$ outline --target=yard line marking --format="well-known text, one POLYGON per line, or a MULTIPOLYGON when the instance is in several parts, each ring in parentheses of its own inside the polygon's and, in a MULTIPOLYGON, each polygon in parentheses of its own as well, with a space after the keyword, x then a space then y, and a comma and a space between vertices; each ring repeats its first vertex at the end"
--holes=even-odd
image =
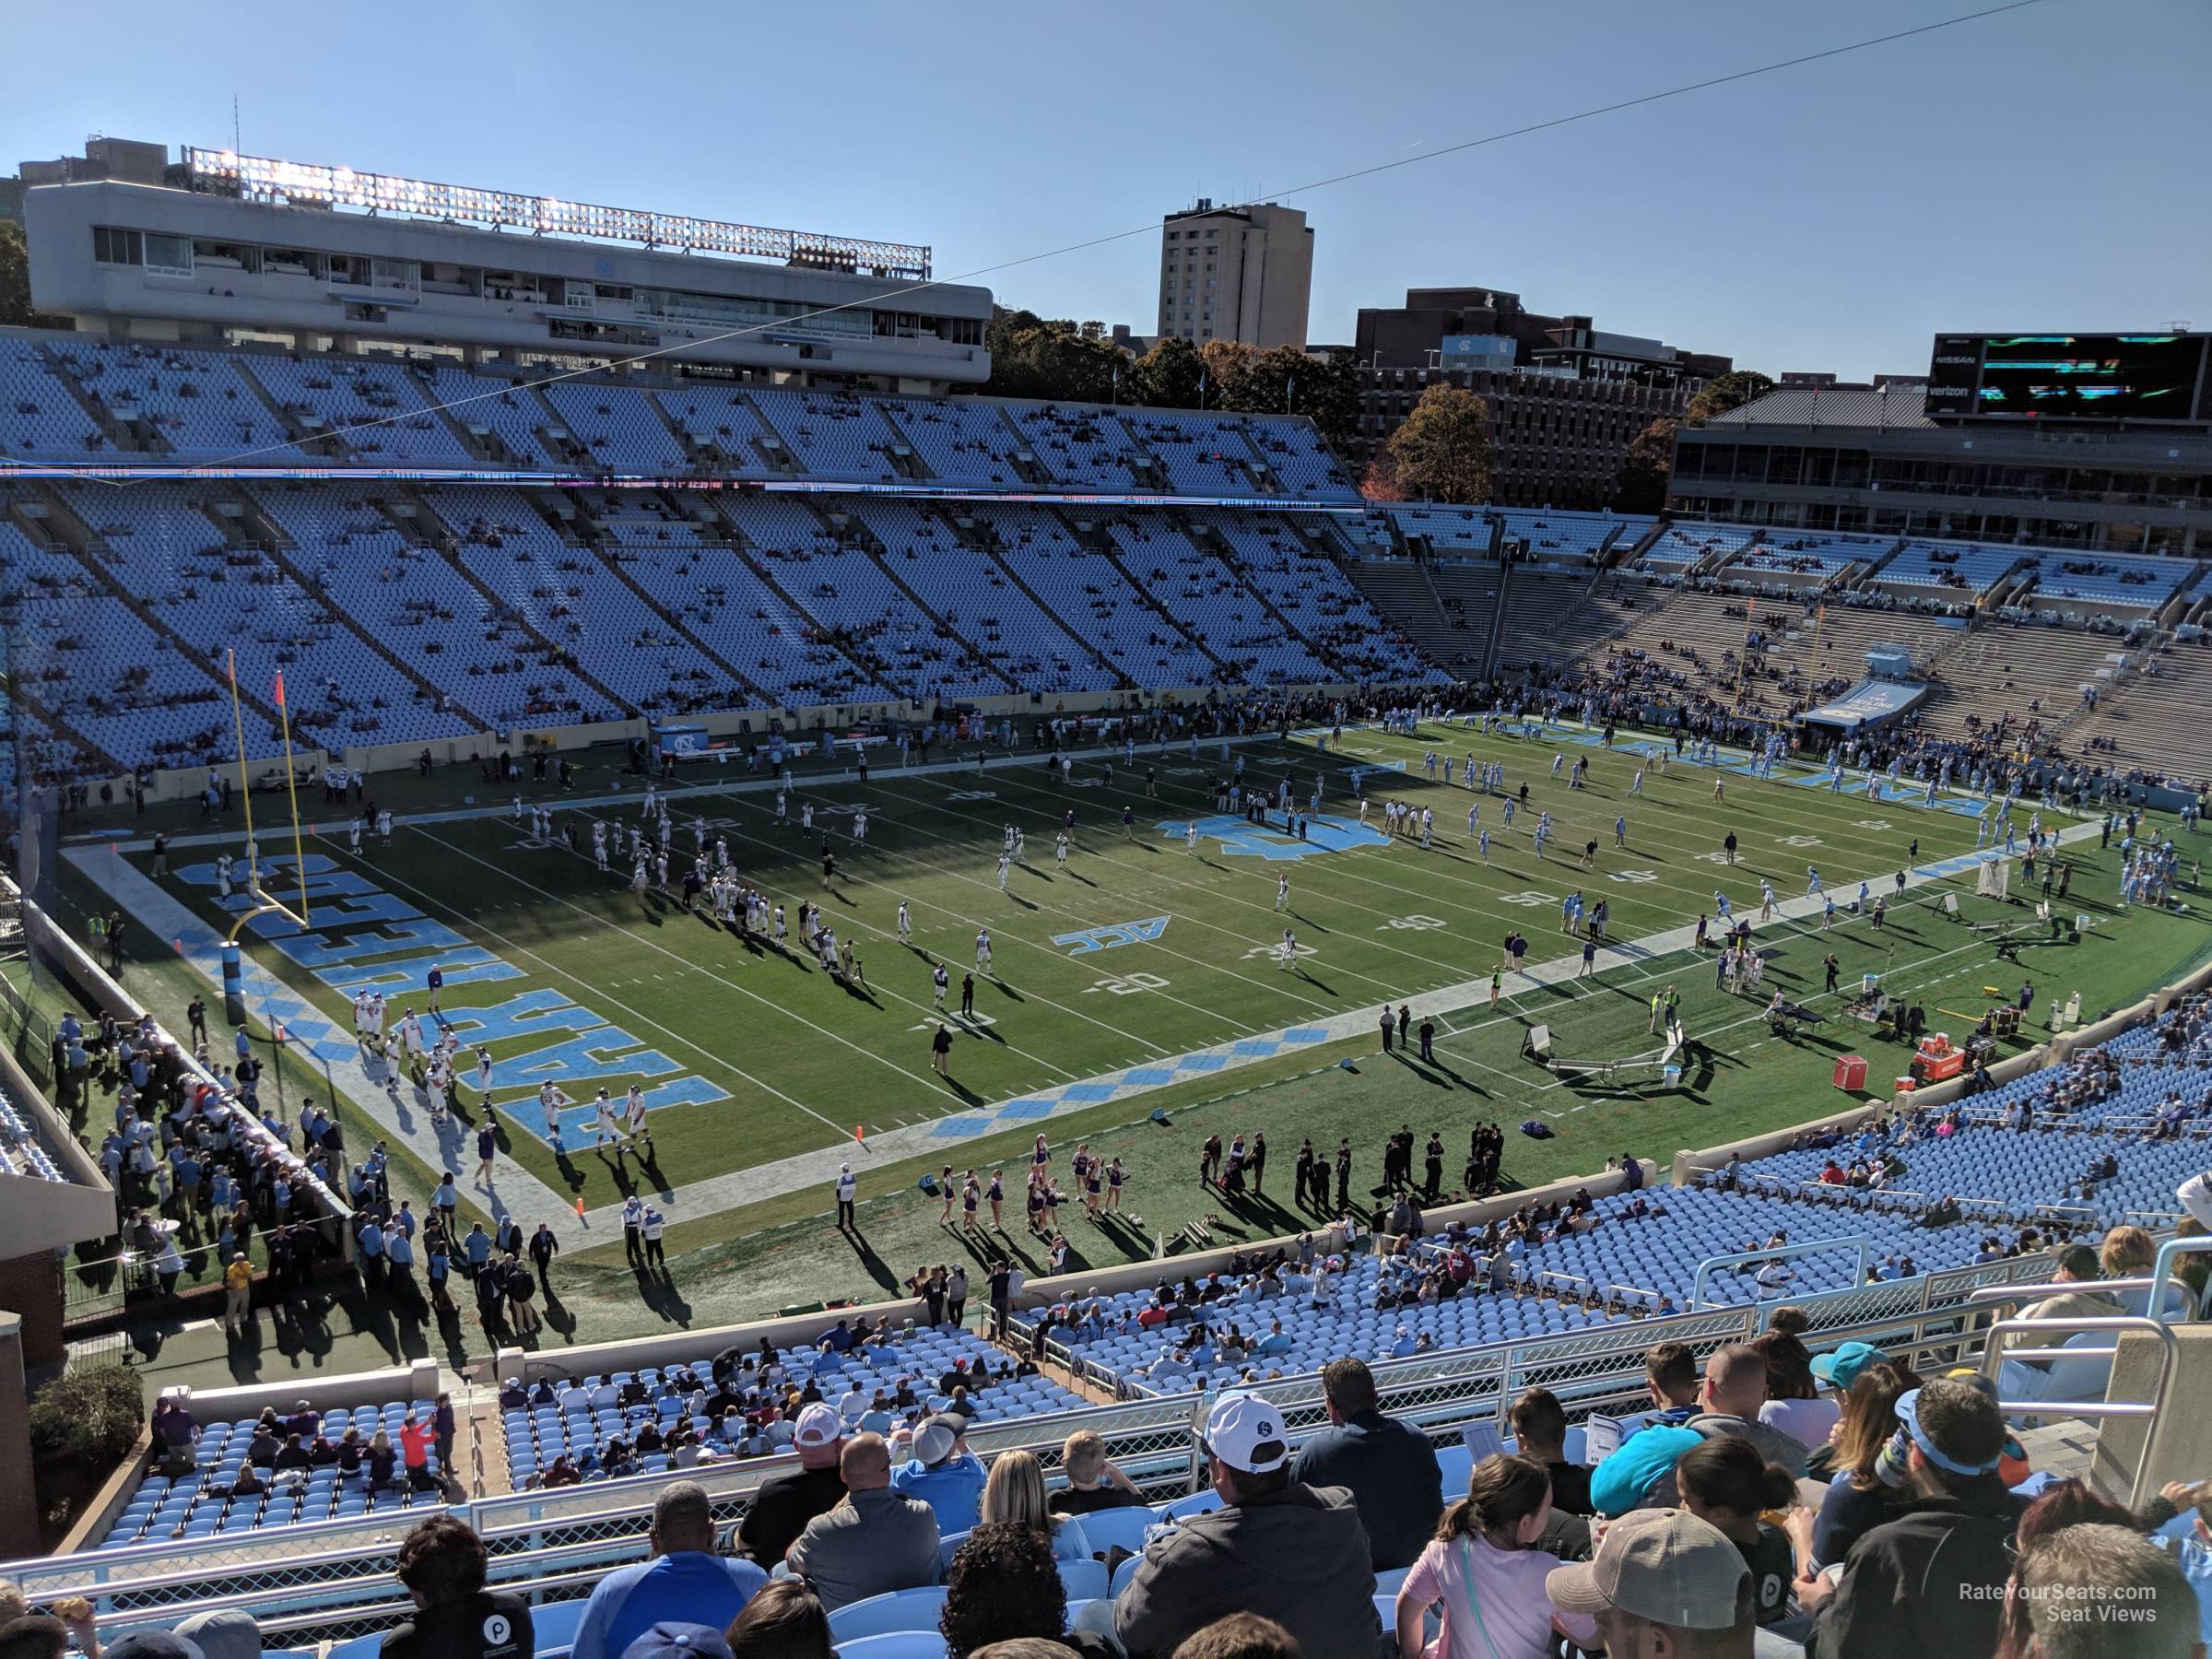
MULTIPOLYGON (((1038 1065, 1069 1081, 1079 1080, 1079 1074, 1071 1071, 1014 1044, 1009 1043, 1005 1045, 1008 1053, 1017 1054, 1038 1065)), ((927 1016, 935 1013, 934 1004, 925 1004, 919 1000, 884 986, 872 984, 867 987, 871 992, 878 992, 883 995, 904 1005, 927 1016)), ((896 936, 885 930, 855 918, 846 918, 856 927, 865 928, 873 937, 882 940, 891 940, 896 936)), ((630 933, 641 942, 652 946, 656 949, 663 949, 657 944, 625 926, 622 931, 630 933)), ((572 855, 581 862, 586 862, 585 855, 579 852, 572 855)), ((1040 996, 1039 1002, 1047 1006, 1059 1006, 1040 996)), ((725 827, 735 833, 735 824, 733 820, 725 827)), ((665 979, 665 975, 655 973, 654 978, 658 980, 665 979)), ((784 898, 794 896, 790 891, 783 891, 784 898)), ((678 959, 687 961, 687 965, 697 967, 691 964, 678 955, 678 959)), ((662 954, 673 954, 664 950, 662 954)), ((643 983, 641 979, 637 982, 643 983)))
MULTIPOLYGON (((1164 1055, 1173 1052, 1137 1034, 1124 1030, 1023 987, 1022 994, 1042 1006, 1071 1016, 1124 1039, 1150 1048, 1155 1055, 1164 1055)), ((787 857, 789 851, 758 836, 749 835, 737 829, 735 818, 728 825, 728 834, 735 840, 745 841, 787 857)), ((846 918, 857 927, 865 928, 873 938, 895 942, 896 933, 854 916, 846 918)), ((796 887, 769 882, 764 875, 753 879, 765 890, 773 890, 787 898, 799 896, 796 887)), ((841 875, 847 885, 859 885, 873 888, 888 888, 889 884, 869 877, 846 872, 841 875)), ((921 901, 924 907, 953 917, 964 925, 982 925, 977 917, 963 916, 940 905, 921 901)), ((1007 941, 1040 950, 1059 961, 1059 952, 1011 934, 1006 935, 1007 941)), ((954 952, 942 950, 936 953, 947 959, 948 968, 956 959, 954 952)))
MULTIPOLYGON (((719 973, 700 964, 686 962, 686 966, 694 972, 723 984, 741 995, 790 1019, 804 1025, 866 1059, 927 1085, 935 1082, 934 1074, 915 1070, 868 1049, 768 998, 755 993, 719 973)), ((443 837, 414 825, 407 826, 410 830, 441 846, 456 855, 476 864, 547 899, 587 916, 593 915, 585 907, 547 890, 498 865, 479 857, 443 837)), ((652 950, 682 962, 681 956, 618 924, 619 930, 652 950)), ((594 918, 603 924, 605 918, 594 918)))

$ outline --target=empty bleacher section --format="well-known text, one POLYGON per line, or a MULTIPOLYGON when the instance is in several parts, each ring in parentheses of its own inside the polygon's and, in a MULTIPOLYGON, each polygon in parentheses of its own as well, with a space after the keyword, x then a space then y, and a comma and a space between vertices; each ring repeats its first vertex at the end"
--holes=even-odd
POLYGON ((1483 675, 1500 579, 1496 567, 1457 563, 1430 565, 1407 558, 1362 558, 1347 566, 1351 578, 1380 615, 1403 632, 1427 661, 1456 678, 1476 679, 1483 675))
POLYGON ((1123 567, 1143 590, 1174 615, 1192 637, 1201 641, 1246 681, 1297 685, 1325 683, 1335 676, 1300 636, 1287 631, 1247 586, 1214 553, 1194 544, 1177 525, 1159 516, 1122 514, 1106 525, 1123 567))
POLYGON ((131 437, 135 447, 182 460, 224 457, 253 451, 265 465, 301 459, 276 412, 240 371, 235 355, 147 343, 111 343, 89 340, 54 347, 51 358, 100 407, 110 427, 131 437))
MULTIPOLYGON (((149 1473, 112 1524, 100 1546, 102 1550, 173 1539, 192 1540, 381 1513, 402 1528, 444 1502, 435 1486, 412 1487, 401 1464, 401 1437, 410 1414, 427 1425, 433 1401, 306 1412, 295 1420, 275 1416, 197 1424, 189 1473, 149 1473), (299 1434, 300 1446, 288 1452, 288 1438, 299 1434)), ((428 1466, 437 1472, 434 1450, 428 1466)))
POLYGON ((1700 523, 1675 523, 1667 525, 1638 561, 1640 567, 1663 575, 1677 574, 1735 554, 1751 546, 1761 533, 1754 527, 1700 523))
POLYGON ((1771 533, 1760 544, 1739 552, 1724 568, 1725 578, 1746 577, 1759 583, 1809 589, 1820 587, 1853 566, 1869 565, 1889 551, 1892 544, 1872 538, 1771 533))
POLYGON ((789 1451, 793 1426, 777 1412, 786 1383, 810 1386, 839 1411, 849 1429, 885 1431, 920 1413, 958 1409, 980 1425, 1079 1409, 1091 1402, 1041 1375, 1017 1376, 1017 1363, 1006 1350, 964 1329, 908 1324, 839 1348, 823 1340, 752 1349, 719 1364, 710 1349, 691 1360, 589 1375, 538 1377, 521 1402, 502 1406, 509 1479, 517 1491, 538 1486, 560 1458, 584 1481, 609 1479, 629 1465, 641 1475, 665 1474, 701 1461, 766 1456, 789 1451), (700 1457, 664 1449, 665 1437, 687 1428, 696 1438, 700 1457), (709 1410, 717 1395, 726 1397, 720 1416, 709 1410))
POLYGON ((2134 558, 2105 554, 2046 551, 2035 556, 2034 583, 2025 602, 2040 610, 2054 610, 2082 617, 2093 612, 2143 613, 2159 609, 2192 571, 2191 564, 2176 559, 2134 558))
POLYGON ((99 455, 113 459, 116 450, 91 414, 84 408, 41 352, 26 340, 0 339, 0 452, 12 456, 75 459, 99 455))
POLYGON ((270 485, 256 492, 262 509, 290 537, 293 564, 359 629, 399 655, 453 702, 489 728, 500 729, 581 706, 582 688, 553 653, 478 590, 456 579, 453 568, 432 544, 427 523, 411 538, 359 486, 270 485))
POLYGON ((235 651, 240 684, 258 697, 272 695, 276 676, 288 669, 288 698, 295 728, 311 745, 335 750, 359 744, 414 742, 468 735, 476 723, 444 707, 436 693, 355 632, 326 593, 309 591, 274 551, 229 544, 211 512, 221 493, 216 486, 131 490, 88 485, 64 487, 60 496, 96 539, 89 557, 185 651, 197 650, 209 672, 220 672, 225 650, 235 651))
POLYGON ((2015 743, 2037 753, 2049 751, 2060 725, 2084 710, 2083 688, 2099 685, 2127 650, 2112 636, 2046 626, 1979 626, 1944 660, 1940 672, 1943 689, 1918 715, 1922 725, 1935 736, 1955 739, 2004 728, 2015 743))
POLYGON ((1405 539, 1421 538, 1439 558, 1455 555, 1489 555, 1497 546, 1495 516, 1485 508, 1425 505, 1393 506, 1385 510, 1405 539))
POLYGON ((2193 789, 2212 781, 2212 724, 2204 715, 2212 706, 2212 653, 2200 639, 2173 641, 2141 654, 2136 673, 2112 693, 2100 698, 2095 712, 2069 735, 2068 747, 2128 774, 2151 779, 2173 779, 2193 789))
POLYGON ((379 359, 270 355, 254 358, 246 367, 306 438, 333 434, 345 455, 367 461, 409 465, 465 466, 473 460, 444 419, 434 408, 417 372, 406 365, 379 359))
POLYGON ((1553 564, 1595 563, 1618 537, 1624 545, 1633 545, 1650 527, 1653 521, 1597 513, 1499 510, 1497 513, 1506 540, 1525 546, 1528 559, 1553 564))
POLYGON ((1965 542, 1943 542, 1912 539, 1877 573, 1873 585, 1908 602, 1934 602, 1947 607, 1971 607, 1973 601, 1994 589, 2025 556, 2026 550, 2015 546, 1965 542))
POLYGON ((1450 677, 1423 661, 1405 634, 1376 613, 1363 594, 1347 581, 1334 554, 1337 545, 1332 537, 1318 547, 1302 533, 1305 527, 1281 516, 1201 510, 1193 513, 1194 522, 1230 550, 1232 562, 1264 601, 1346 678, 1390 683, 1441 683, 1450 677))

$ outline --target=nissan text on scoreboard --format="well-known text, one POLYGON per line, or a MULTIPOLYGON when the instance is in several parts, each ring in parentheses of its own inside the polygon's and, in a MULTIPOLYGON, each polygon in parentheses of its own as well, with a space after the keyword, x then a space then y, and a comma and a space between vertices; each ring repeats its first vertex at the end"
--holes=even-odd
POLYGON ((2212 419, 2212 387, 2206 373, 2212 334, 2175 333, 2083 335, 1942 335, 1936 339, 1924 406, 1929 417, 1945 419, 1984 418, 2193 422, 2212 419))

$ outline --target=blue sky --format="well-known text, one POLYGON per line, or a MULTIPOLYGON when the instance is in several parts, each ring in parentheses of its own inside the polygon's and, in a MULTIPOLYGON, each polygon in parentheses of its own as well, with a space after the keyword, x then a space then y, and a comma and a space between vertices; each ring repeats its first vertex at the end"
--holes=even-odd
MULTIPOLYGON (((1146 234, 983 277, 1008 304, 1151 327, 1159 214, 1203 195, 1233 199, 1971 9, 1973 1, 1638 0, 1167 4, 790 6, 501 3, 189 8, 122 0, 91 33, 69 6, 14 5, 0 37, 0 165, 76 148, 87 134, 225 144, 236 91, 248 151, 589 200, 933 244, 947 276, 1122 229, 1146 234)), ((1311 338, 1348 341, 1359 306, 1397 303, 1406 287, 1474 283, 1768 371, 1924 371, 1936 329, 2212 327, 2212 218, 2204 192, 2203 68, 2212 61, 2212 9, 2198 0, 2046 0, 2025 11, 1297 196, 1317 229, 1311 338)))

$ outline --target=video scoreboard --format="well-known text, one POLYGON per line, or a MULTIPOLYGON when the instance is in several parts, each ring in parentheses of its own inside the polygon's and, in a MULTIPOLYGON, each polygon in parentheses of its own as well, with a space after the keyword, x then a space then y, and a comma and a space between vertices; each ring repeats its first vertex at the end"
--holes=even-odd
POLYGON ((1924 407, 1932 418, 2183 422, 2212 419, 2212 387, 2206 371, 2212 334, 2150 333, 2122 335, 1943 335, 1936 339, 1924 407))

